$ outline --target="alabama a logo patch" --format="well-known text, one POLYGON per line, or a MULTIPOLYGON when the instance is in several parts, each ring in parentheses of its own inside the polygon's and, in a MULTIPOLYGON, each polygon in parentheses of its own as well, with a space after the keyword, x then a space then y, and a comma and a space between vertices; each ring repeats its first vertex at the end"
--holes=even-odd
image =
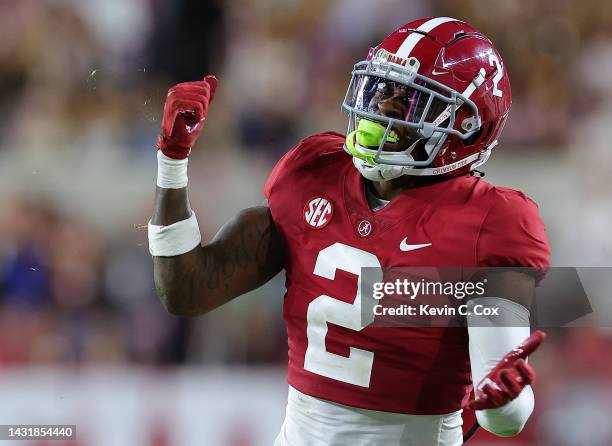
POLYGON ((322 229, 330 222, 333 216, 334 208, 332 202, 325 198, 321 197, 316 197, 307 202, 304 208, 304 217, 307 225, 315 229, 322 229))
POLYGON ((357 229, 358 234, 362 237, 367 237, 371 234, 372 230, 372 224, 369 220, 365 219, 362 219, 358 224, 356 229, 357 229))

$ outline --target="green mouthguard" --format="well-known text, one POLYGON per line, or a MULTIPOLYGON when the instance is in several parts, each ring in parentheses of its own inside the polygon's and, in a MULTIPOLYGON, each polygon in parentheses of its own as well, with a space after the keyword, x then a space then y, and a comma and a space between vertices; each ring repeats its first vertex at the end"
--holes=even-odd
MULTIPOLYGON (((374 147, 378 148, 383 138, 386 131, 386 127, 379 123, 365 119, 361 119, 356 130, 348 134, 346 140, 346 146, 351 154, 372 164, 376 164, 373 155, 365 154, 358 151, 355 146, 355 142, 363 147, 374 147)), ((388 135, 385 142, 394 143, 398 142, 399 138, 388 135)))

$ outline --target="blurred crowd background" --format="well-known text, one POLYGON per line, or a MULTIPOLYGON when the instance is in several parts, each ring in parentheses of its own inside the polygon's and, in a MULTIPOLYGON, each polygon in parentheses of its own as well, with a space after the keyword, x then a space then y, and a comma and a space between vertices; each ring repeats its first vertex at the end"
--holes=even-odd
MULTIPOLYGON (((340 108, 353 64, 367 55, 368 49, 397 27, 422 16, 448 15, 468 21, 491 37, 503 56, 512 81, 514 106, 500 144, 484 170, 491 181, 523 190, 538 201, 548 229, 555 266, 612 266, 612 199, 612 154, 612 3, 599 0, 467 0, 462 2, 413 0, 238 0, 233 2, 194 0, 25 0, 0 3, 0 380, 3 372, 59 367, 74 370, 105 367, 172 370, 179 366, 204 370, 285 369, 286 343, 282 314, 283 277, 277 277, 271 283, 202 318, 184 319, 168 316, 155 296, 145 227, 151 214, 156 172, 154 144, 167 88, 177 82, 198 79, 212 71, 219 79, 219 89, 190 165, 190 198, 206 240, 239 209, 262 202, 261 188, 274 162, 300 138, 322 130, 345 130, 346 122, 340 108)), ((612 426, 606 419, 612 407, 612 332, 603 329, 567 328, 552 333, 546 346, 533 359, 540 376, 536 413, 525 434, 499 444, 612 446, 612 426)), ((231 436, 225 444, 246 446, 260 444, 244 436, 231 436)), ((474 445, 497 444, 497 440, 482 436, 474 445)))

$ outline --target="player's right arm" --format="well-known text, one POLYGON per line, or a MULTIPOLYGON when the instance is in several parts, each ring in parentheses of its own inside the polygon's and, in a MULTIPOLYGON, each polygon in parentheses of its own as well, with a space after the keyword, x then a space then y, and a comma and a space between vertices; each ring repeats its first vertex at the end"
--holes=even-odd
POLYGON ((158 175, 153 216, 149 225, 149 247, 153 257, 156 291, 165 308, 172 314, 186 316, 201 315, 244 293, 260 286, 276 275, 283 267, 283 244, 277 232, 268 207, 262 206, 246 209, 224 225, 210 242, 202 247, 198 226, 188 201, 186 168, 188 155, 200 132, 216 88, 216 78, 208 75, 203 81, 178 84, 169 90, 165 106, 161 132, 158 142, 158 175))

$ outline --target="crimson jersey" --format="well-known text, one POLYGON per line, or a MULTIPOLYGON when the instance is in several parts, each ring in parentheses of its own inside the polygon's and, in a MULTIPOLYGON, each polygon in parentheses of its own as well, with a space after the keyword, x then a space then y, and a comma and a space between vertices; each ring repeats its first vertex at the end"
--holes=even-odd
POLYGON ((343 149, 344 135, 328 132, 304 139, 278 162, 263 188, 275 223, 288 248, 284 313, 288 334, 289 384, 305 394, 346 405, 366 409, 409 414, 443 414, 458 410, 471 384, 467 329, 459 328, 362 326, 358 279, 362 267, 457 266, 520 266, 548 268, 550 253, 544 226, 535 203, 520 192, 492 185, 479 178, 467 175, 403 191, 381 210, 374 212, 369 207, 362 178, 343 149), (411 244, 432 244, 422 249, 401 251, 400 245, 406 241, 411 244))

